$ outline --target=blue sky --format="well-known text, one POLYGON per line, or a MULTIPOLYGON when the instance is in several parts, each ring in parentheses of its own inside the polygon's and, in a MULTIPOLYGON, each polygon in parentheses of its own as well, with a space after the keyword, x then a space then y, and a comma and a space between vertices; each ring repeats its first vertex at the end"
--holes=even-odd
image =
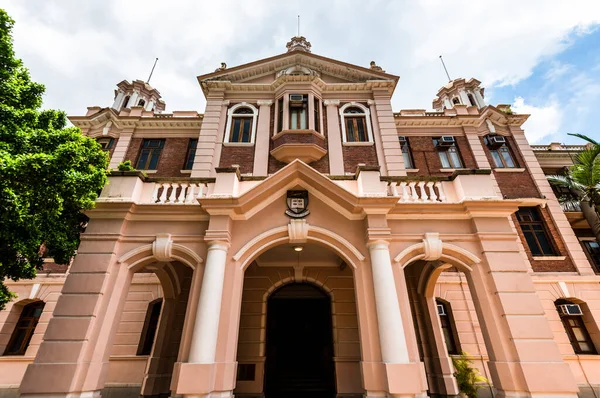
POLYGON ((585 34, 571 34, 565 41, 568 45, 563 51, 545 59, 535 66, 530 76, 513 85, 501 85, 491 88, 491 97, 499 103, 514 103, 516 98, 527 98, 527 104, 539 108, 554 107, 560 115, 557 119, 561 122, 553 128, 548 128, 553 132, 544 138, 546 142, 581 143, 580 139, 566 135, 569 133, 578 133, 587 135, 596 139, 600 137, 600 126, 598 126, 598 113, 597 109, 600 102, 600 29, 596 28, 585 34))
POLYGON ((155 57, 160 57, 151 84, 160 91, 168 110, 203 110, 206 103, 195 76, 214 71, 223 62, 233 66, 282 53, 289 38, 296 34, 296 17, 301 13, 301 32, 312 44, 314 53, 365 67, 372 61, 401 78, 392 100, 393 109, 429 109, 437 90, 447 82, 438 58, 442 53, 452 77, 475 77, 484 83, 487 102, 512 104, 515 112, 532 114, 524 126, 531 143, 563 142, 576 143, 578 139, 566 136, 566 132, 579 132, 598 137, 599 133, 594 121, 595 105, 600 98, 600 0, 529 0, 525 1, 419 0, 221 0, 217 1, 183 0, 168 2, 161 0, 104 0, 100 2, 73 0, 0 0, 0 4, 16 21, 14 36, 16 53, 30 70, 33 78, 47 86, 43 106, 65 110, 70 115, 84 115, 88 106, 109 106, 112 102, 115 85, 122 80, 146 79, 155 57))

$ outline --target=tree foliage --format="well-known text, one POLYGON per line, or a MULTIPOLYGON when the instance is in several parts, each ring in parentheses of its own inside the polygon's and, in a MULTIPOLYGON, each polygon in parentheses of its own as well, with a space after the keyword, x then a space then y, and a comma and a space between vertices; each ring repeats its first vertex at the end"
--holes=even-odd
POLYGON ((83 136, 77 127, 67 127, 66 115, 62 111, 41 109, 44 86, 31 80, 28 71, 15 56, 11 34, 14 22, 4 10, 0 9, 0 310, 14 296, 3 283, 7 279, 17 280, 33 278, 42 265, 44 252, 49 251, 57 263, 66 264, 75 253, 79 242, 79 235, 86 222, 86 216, 80 211, 92 208, 99 192, 106 182, 107 155, 94 140, 83 136))
POLYGON ((481 383, 490 383, 485 377, 481 376, 478 370, 472 367, 473 363, 469 358, 467 353, 463 351, 459 357, 452 356, 452 360, 455 370, 454 374, 460 392, 464 394, 469 398, 477 398, 477 391, 483 387, 481 383))
POLYGON ((570 167, 565 175, 556 175, 548 177, 549 182, 553 185, 568 189, 568 194, 563 195, 558 198, 561 203, 567 203, 573 205, 580 205, 581 209, 597 240, 600 242, 600 216, 598 212, 600 205, 600 143, 584 135, 578 134, 571 134, 587 141, 592 145, 578 154, 575 160, 574 165, 570 167))

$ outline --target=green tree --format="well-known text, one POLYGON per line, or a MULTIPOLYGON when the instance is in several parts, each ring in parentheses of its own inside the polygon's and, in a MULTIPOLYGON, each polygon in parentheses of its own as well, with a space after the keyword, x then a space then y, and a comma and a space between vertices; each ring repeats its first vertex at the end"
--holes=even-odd
POLYGON ((566 175, 559 175, 549 176, 548 179, 551 184, 557 186, 567 188, 570 194, 562 196, 558 198, 562 203, 569 202, 579 202, 583 215, 590 226, 598 242, 600 242, 600 218, 598 212, 600 205, 600 143, 584 135, 576 134, 570 134, 583 139, 592 144, 590 147, 578 154, 575 160, 575 164, 569 168, 566 175))
POLYGON ((75 253, 79 242, 79 235, 85 225, 86 217, 81 211, 93 207, 98 193, 106 182, 107 155, 94 140, 83 136, 78 128, 66 127, 67 122, 66 115, 61 111, 41 109, 44 86, 31 80, 28 71, 16 57, 13 49, 12 30, 14 22, 4 10, 0 9, 0 310, 14 296, 3 283, 7 279, 17 280, 33 278, 42 265, 44 252, 50 252, 57 263, 66 264, 75 253))

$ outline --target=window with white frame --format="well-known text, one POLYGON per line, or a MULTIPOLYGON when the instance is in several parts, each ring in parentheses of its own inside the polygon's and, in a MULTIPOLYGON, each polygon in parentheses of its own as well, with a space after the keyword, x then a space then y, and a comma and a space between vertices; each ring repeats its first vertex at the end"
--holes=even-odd
POLYGON ((253 144, 255 140, 256 128, 257 123, 258 109, 252 105, 242 102, 231 107, 228 111, 227 123, 225 133, 225 143, 242 143, 253 144))
POLYGON ((342 106, 339 111, 340 113, 342 133, 342 138, 344 143, 373 142, 373 137, 370 119, 370 112, 369 108, 359 103, 351 102, 342 106))

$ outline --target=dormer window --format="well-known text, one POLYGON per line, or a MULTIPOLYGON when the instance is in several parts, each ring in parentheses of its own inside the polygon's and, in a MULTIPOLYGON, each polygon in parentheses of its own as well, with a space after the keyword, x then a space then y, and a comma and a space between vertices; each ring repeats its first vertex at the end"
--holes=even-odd
POLYGON ((308 129, 308 96, 303 94, 290 94, 289 99, 289 125, 291 130, 308 129))
POLYGON ((340 108, 340 112, 343 143, 373 142, 373 138, 370 121, 370 112, 368 107, 358 103, 348 103, 340 108))
POLYGON ((225 143, 243 143, 250 144, 254 143, 258 113, 258 109, 252 105, 244 102, 235 105, 228 110, 228 117, 226 130, 225 143))

